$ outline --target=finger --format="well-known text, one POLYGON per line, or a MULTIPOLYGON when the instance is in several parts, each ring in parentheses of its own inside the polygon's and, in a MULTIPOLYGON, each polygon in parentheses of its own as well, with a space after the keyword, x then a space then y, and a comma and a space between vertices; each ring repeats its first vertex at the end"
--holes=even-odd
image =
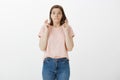
POLYGON ((68 19, 66 17, 65 23, 69 24, 68 23, 68 19))
POLYGON ((48 27, 46 28, 49 28, 49 24, 45 25, 48 27))
POLYGON ((64 23, 62 27, 65 28, 66 23, 64 23))
POLYGON ((45 22, 46 25, 48 23, 48 19, 46 19, 45 22))
POLYGON ((50 26, 50 24, 48 23, 49 28, 50 26))

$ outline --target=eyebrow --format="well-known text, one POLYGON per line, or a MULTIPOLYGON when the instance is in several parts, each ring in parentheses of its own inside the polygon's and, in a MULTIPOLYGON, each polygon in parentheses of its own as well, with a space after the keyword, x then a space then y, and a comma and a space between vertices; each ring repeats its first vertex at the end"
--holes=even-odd
MULTIPOLYGON (((58 11, 58 13, 63 13, 60 11, 58 11)), ((54 12, 56 11, 52 11, 52 13, 54 12)))

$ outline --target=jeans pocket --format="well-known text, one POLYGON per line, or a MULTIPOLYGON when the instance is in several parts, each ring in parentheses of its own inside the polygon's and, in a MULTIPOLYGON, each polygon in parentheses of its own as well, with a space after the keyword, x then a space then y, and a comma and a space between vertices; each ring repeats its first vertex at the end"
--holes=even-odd
POLYGON ((45 58, 43 62, 45 63, 49 63, 50 60, 46 59, 45 58))
POLYGON ((61 61, 63 64, 68 64, 69 62, 70 61, 66 58, 61 61))

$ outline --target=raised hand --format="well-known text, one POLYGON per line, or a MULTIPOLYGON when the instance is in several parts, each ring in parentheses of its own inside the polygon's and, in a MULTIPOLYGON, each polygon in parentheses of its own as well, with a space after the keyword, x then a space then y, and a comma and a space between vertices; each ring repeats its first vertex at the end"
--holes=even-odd
POLYGON ((63 27, 62 25, 64 31, 68 30, 69 26, 68 21, 66 18, 64 25, 63 23, 63 27))
POLYGON ((45 29, 47 32, 50 27, 50 23, 49 25, 48 20, 45 20, 44 25, 45 25, 45 29))

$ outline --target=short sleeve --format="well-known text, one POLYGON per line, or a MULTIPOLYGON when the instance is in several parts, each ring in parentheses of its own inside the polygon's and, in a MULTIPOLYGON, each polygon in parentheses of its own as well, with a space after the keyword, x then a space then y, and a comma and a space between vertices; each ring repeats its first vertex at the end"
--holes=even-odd
POLYGON ((71 26, 69 26, 69 32, 70 36, 74 37, 75 35, 71 26))
POLYGON ((39 33, 38 34, 39 39, 43 34, 45 29, 43 25, 40 29, 39 33))

